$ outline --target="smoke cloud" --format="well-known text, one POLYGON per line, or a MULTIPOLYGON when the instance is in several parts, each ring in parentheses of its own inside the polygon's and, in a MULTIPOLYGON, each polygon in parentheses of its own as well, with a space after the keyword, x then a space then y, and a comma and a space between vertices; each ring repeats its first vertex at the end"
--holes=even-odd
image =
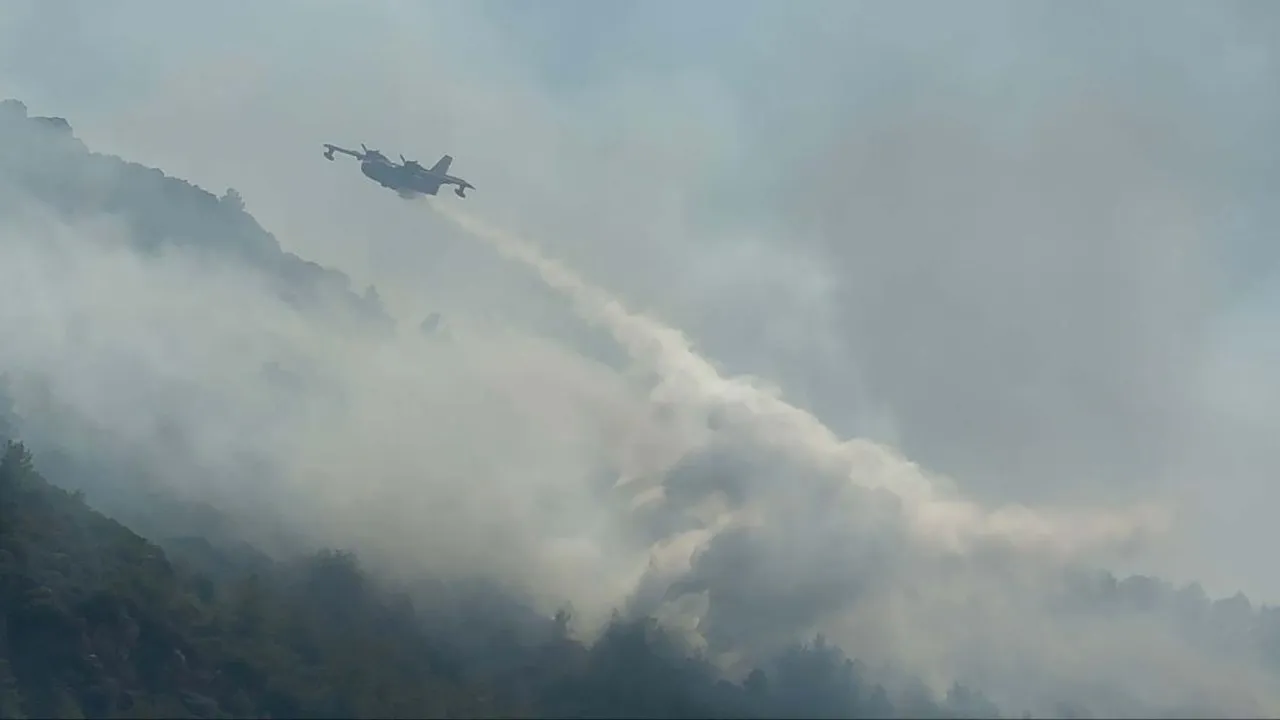
POLYGON ((38 387, 111 442, 145 448, 158 473, 193 497, 258 508, 257 522, 284 524, 313 542, 349 544, 400 573, 490 577, 541 599, 547 610, 568 599, 578 610, 586 633, 616 607, 654 614, 687 629, 730 669, 816 631, 859 650, 863 659, 923 673, 941 689, 954 680, 980 681, 1000 698, 1031 706, 1121 677, 1126 695, 1152 704, 1206 702, 1249 710, 1260 699, 1236 666, 1179 644, 1172 625, 1062 620, 1051 609, 1071 562, 1102 560, 1153 527, 1142 513, 1038 511, 1017 506, 985 510, 891 451, 868 441, 841 442, 815 418, 746 379, 723 377, 678 331, 636 313, 524 242, 439 202, 439 211, 569 296, 583 319, 603 325, 627 348, 636 366, 624 374, 515 329, 461 328, 447 346, 407 333, 381 341, 357 341, 349 329, 306 318, 283 303, 254 272, 179 249, 144 258, 128 247, 111 224, 67 225, 42 214, 6 223, 2 282, 27 301, 4 314, 5 366, 17 379, 19 413, 37 397, 20 391, 38 387), (1165 643, 1158 656, 1175 664, 1126 673, 1138 644, 1165 643), (235 483, 247 455, 269 464, 262 484, 235 483), (271 362, 299 378, 285 393, 262 367, 271 362), (1081 657, 1077 664, 1054 661, 1066 646, 1081 657))
POLYGON ((260 266, 187 247, 137 253, 131 227, 113 216, 71 219, 7 187, 0 258, 0 360, 22 415, 50 417, 43 434, 87 455, 132 454, 165 487, 233 509, 258 534, 280 527, 312 544, 350 545, 389 574, 488 578, 528 594, 547 612, 567 601, 588 635, 615 608, 661 616, 733 672, 788 642, 820 632, 872 666, 919 674, 939 691, 956 679, 982 689, 1008 709, 1056 714, 1063 702, 1128 716, 1177 707, 1263 715, 1280 712, 1280 693, 1249 639, 1226 647, 1193 634, 1182 609, 1098 610, 1078 598, 1098 594, 1093 569, 1147 567, 1158 558, 1179 582, 1221 569, 1216 586, 1265 585, 1269 569, 1257 546, 1275 467, 1266 449, 1276 423, 1265 292, 1245 293, 1231 262, 1266 269, 1267 259, 1226 241, 1225 227, 1272 227, 1254 195, 1267 179, 1247 160, 1273 151, 1247 143, 1279 104, 1257 79, 1268 77, 1271 15, 1240 9, 1083 13, 1047 9, 941 11, 928 22, 852 4, 809 5, 784 19, 758 4, 675 13, 660 3, 620 15, 553 3, 558 22, 536 22, 502 6, 325 5, 323 11, 285 2, 248 10, 141 4, 58 13, 42 2, 0 16, 0 73, 41 111, 67 116, 85 142, 212 188, 232 186, 285 247, 377 287, 397 325, 379 337, 286 303, 260 266), (447 150, 477 190, 469 199, 408 203, 366 182, 353 166, 323 163, 318 142, 361 143, 428 162, 447 150), (107 78, 87 89, 53 63, 36 70, 37 39, 107 78), (155 28, 156 48, 124 50, 91 28, 155 28), (186 26, 220 29, 230 45, 184 40, 186 26), (449 337, 426 337, 416 326, 439 311, 449 337), (567 59, 548 56, 566 37, 587 44, 567 59), (1123 29, 1143 19, 1138 44, 1123 29))
MULTIPOLYGON (((939 683, 963 678, 1001 687, 1016 673, 1024 689, 1015 699, 1034 705, 1055 687, 1077 686, 1077 693, 1124 672, 1127 649, 1139 642, 1167 643, 1169 629, 1118 627, 1109 622, 1068 628, 1046 609, 1070 565, 1102 549, 1119 550, 1159 524, 1159 512, 1042 512, 1015 506, 986 511, 887 448, 868 441, 841 442, 819 420, 745 378, 724 378, 678 331, 627 310, 604 290, 591 286, 523 240, 491 227, 446 203, 432 206, 506 256, 525 264, 551 286, 569 295, 585 320, 606 325, 618 341, 659 378, 649 398, 686 416, 689 424, 707 423, 710 437, 693 451, 693 462, 670 469, 659 480, 663 498, 682 505, 672 512, 687 512, 714 493, 720 514, 654 546, 652 570, 642 586, 643 612, 661 612, 658 603, 702 592, 705 603, 697 623, 714 649, 732 653, 744 638, 784 643, 817 628, 853 647, 885 649, 876 659, 924 670, 939 683), (1026 662, 1034 647, 1060 646, 1075 642, 1091 668, 1078 667, 1046 684, 1035 675, 1055 675, 1063 669, 1026 662), (972 659, 996 637, 1002 638, 999 656, 1021 658, 1019 665, 972 659), (993 627, 1016 617, 1019 627, 1052 633, 1048 636, 993 627), (1020 635, 1032 644, 1020 645, 1010 639, 1020 635)), ((1250 693, 1238 675, 1224 675, 1180 697, 1170 675, 1217 673, 1176 642, 1165 650, 1185 659, 1133 678, 1137 707, 1225 702, 1237 708, 1258 708, 1234 704, 1250 693)), ((1261 680, 1255 670, 1235 668, 1261 680)))

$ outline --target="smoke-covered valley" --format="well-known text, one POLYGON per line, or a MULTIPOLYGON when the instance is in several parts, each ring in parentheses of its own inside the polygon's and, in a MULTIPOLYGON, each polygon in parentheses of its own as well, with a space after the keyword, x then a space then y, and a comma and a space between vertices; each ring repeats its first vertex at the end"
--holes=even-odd
MULTIPOLYGON (((1224 163, 1182 116, 1150 131, 1150 108, 1078 100, 1006 120, 1009 142, 890 100, 808 162, 809 193, 785 193, 728 223, 696 203, 713 175, 739 153, 722 88, 694 72, 669 92, 632 77, 622 93, 557 101, 529 90, 531 69, 514 67, 484 11, 434 17, 476 44, 478 70, 429 68, 333 89, 346 99, 319 101, 322 85, 387 68, 376 62, 342 68, 346 49, 290 89, 297 57, 232 59, 214 52, 120 110, 103 105, 68 127, 10 103, 0 129, 0 359, 12 433, 29 442, 54 481, 84 489, 91 503, 157 537, 184 534, 161 509, 173 502, 210 506, 233 524, 229 534, 273 554, 350 547, 389 584, 483 580, 548 616, 570 604, 577 635, 594 638, 615 614, 657 617, 735 682, 793 644, 819 635, 841 647, 900 704, 921 680, 938 699, 957 683, 983 692, 1007 715, 1274 715, 1280 707, 1280 617, 1222 585, 1265 585, 1249 572, 1215 579, 1215 602, 1200 587, 1185 547, 1203 539, 1203 517, 1230 513, 1274 466, 1261 451, 1275 417, 1258 399, 1277 386, 1255 350, 1221 357, 1253 395, 1217 392, 1229 378, 1203 356, 1226 305, 1212 235, 1224 163), (413 147, 458 147, 454 170, 478 184, 476 198, 405 202, 311 152, 319 141, 357 142, 368 133, 413 147), (638 115, 666 91, 690 102, 690 117, 638 115), (1175 583, 1128 576, 1133 569, 1168 571, 1175 583), (1232 500, 1206 502, 1211 476, 1232 500), (791 222, 785 244, 769 238, 778 222, 791 222), (178 178, 237 190, 213 195, 178 178), (515 116, 526 126, 516 137, 501 130, 515 116)), ((798 173, 804 153, 791 151, 776 167, 798 173)), ((1221 542, 1201 557, 1246 556, 1221 542)), ((440 38, 435 58, 444 62, 457 39, 440 38)), ((31 4, 33 28, 54 22, 31 4)), ((413 11, 383 9, 369 25, 413 11)))

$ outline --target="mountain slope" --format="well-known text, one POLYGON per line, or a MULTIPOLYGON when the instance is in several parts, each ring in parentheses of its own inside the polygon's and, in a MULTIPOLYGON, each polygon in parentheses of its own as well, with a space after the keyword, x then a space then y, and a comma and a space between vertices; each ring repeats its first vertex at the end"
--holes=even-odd
POLYGON ((372 287, 362 295, 352 293, 348 276, 283 251, 277 240, 248 214, 238 193, 231 188, 220 197, 180 179, 118 157, 92 152, 76 137, 64 118, 29 116, 25 104, 11 98, 0 102, 0 214, 17 215, 23 204, 33 200, 56 212, 63 221, 109 216, 123 221, 132 245, 141 252, 156 253, 167 247, 185 247, 244 264, 269 276, 281 296, 299 308, 318 311, 352 324, 386 329, 391 322, 372 287))
POLYGON ((181 717, 256 716, 406 716, 481 712, 482 706, 438 679, 429 648, 411 631, 412 621, 364 590, 361 573, 348 556, 325 552, 268 580, 252 574, 234 582, 219 582, 170 560, 161 549, 85 506, 82 499, 48 485, 35 471, 29 454, 22 445, 9 444, 0 463, 0 592, 5 632, 0 637, 0 714, 7 716, 181 717))
MULTIPOLYGON (((649 620, 616 620, 591 647, 568 638, 566 613, 531 625, 518 619, 518 607, 486 617, 477 600, 460 597, 449 614, 429 598, 421 611, 407 595, 381 590, 349 553, 325 551, 291 562, 244 567, 204 542, 175 555, 202 556, 206 562, 181 560, 88 507, 80 496, 57 489, 40 476, 26 447, 10 441, 0 461, 0 717, 409 717, 492 716, 629 717, 875 717, 895 714, 883 690, 860 681, 856 664, 822 641, 781 657, 770 674, 756 670, 742 686, 720 680, 709 665, 685 653, 649 620)), ((957 688, 946 711, 926 699, 907 713, 912 716, 989 715, 995 710, 978 695, 957 688)))

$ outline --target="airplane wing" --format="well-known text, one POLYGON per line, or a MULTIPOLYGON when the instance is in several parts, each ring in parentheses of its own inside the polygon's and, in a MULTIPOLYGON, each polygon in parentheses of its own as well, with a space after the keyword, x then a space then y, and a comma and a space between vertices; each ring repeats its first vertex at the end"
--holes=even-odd
POLYGON ((325 157, 332 160, 335 152, 341 153, 358 159, 362 158, 361 153, 334 145, 325 143, 325 157))
POLYGON ((449 168, 453 158, 449 155, 446 154, 439 159, 430 169, 430 172, 434 174, 444 175, 448 173, 449 168))

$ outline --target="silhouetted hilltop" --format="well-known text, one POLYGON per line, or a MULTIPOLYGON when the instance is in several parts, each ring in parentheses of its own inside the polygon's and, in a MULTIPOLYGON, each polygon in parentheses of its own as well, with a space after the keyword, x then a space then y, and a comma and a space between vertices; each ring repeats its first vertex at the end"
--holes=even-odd
POLYGON ((0 211, 16 211, 26 197, 55 210, 64 221, 87 220, 101 215, 124 219, 133 245, 144 252, 156 252, 166 246, 183 246, 245 263, 275 279, 280 295, 300 309, 318 311, 370 327, 387 327, 391 321, 372 287, 359 296, 351 290, 348 276, 282 250, 276 238, 247 213, 238 192, 229 188, 221 197, 157 169, 92 151, 74 135, 72 127, 64 118, 31 116, 22 102, 12 99, 0 101, 0 211))

